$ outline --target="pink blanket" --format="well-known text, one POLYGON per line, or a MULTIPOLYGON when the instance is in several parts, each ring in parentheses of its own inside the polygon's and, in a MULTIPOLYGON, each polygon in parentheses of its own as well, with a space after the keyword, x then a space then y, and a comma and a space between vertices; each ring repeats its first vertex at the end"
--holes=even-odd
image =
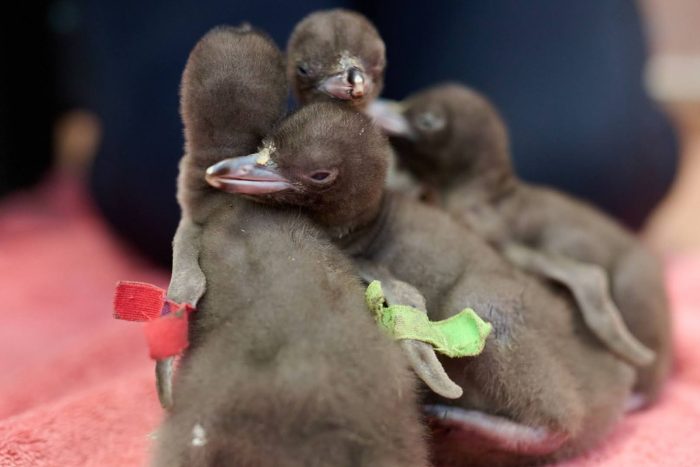
MULTIPOLYGON (((166 286, 168 274, 149 267, 116 241, 92 210, 80 189, 70 181, 55 179, 31 193, 19 195, 0 204, 0 297, 3 303, 0 342, 0 466, 127 466, 147 464, 151 442, 150 436, 162 415, 154 391, 152 371, 140 325, 112 320, 111 303, 116 280, 140 280, 166 286)), ((700 344, 700 256, 672 259, 668 264, 668 282, 673 303, 676 345, 676 370, 660 403, 649 410, 628 416, 603 446, 583 457, 561 465, 571 466, 700 466, 700 344)))

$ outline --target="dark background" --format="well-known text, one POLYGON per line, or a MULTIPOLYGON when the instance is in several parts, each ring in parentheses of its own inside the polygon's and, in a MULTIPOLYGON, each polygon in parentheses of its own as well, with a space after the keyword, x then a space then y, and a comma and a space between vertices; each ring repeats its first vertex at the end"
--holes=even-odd
POLYGON ((36 182, 51 164, 51 128, 57 117, 72 107, 93 111, 102 123, 102 140, 93 166, 90 185, 97 204, 113 227, 140 250, 163 264, 170 264, 170 241, 180 214, 174 198, 177 163, 182 154, 182 130, 178 110, 178 83, 190 48, 213 25, 247 21, 269 32, 282 48, 295 23, 312 10, 341 6, 363 11, 375 24, 386 41, 388 62, 385 97, 398 98, 442 80, 462 81, 486 93, 502 111, 511 130, 516 169, 527 180, 552 185, 588 199, 633 228, 638 228, 671 184, 676 165, 676 142, 670 125, 646 95, 641 78, 648 49, 639 12, 634 1, 485 0, 456 2, 370 1, 339 2, 315 0, 299 2, 269 1, 133 1, 107 2, 68 0, 20 5, 13 14, 2 15, 2 70, 0 74, 0 195, 36 182))

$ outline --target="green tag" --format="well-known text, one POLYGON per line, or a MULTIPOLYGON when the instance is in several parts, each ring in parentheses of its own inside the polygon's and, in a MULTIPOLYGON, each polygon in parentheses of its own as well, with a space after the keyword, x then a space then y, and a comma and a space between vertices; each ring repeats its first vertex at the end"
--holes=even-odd
POLYGON ((460 357, 477 355, 483 351, 486 339, 492 330, 492 325, 479 317, 472 309, 466 308, 450 318, 440 321, 432 322, 424 312, 409 306, 397 304, 386 306, 384 296, 380 282, 376 280, 369 284, 366 293, 366 301, 378 324, 391 336, 395 339, 412 339, 422 341, 430 344, 439 352, 451 357, 460 357))

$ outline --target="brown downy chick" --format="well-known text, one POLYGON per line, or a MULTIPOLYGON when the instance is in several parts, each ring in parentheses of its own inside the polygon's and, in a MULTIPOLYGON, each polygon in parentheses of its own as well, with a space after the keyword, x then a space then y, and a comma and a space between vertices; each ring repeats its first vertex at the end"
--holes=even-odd
POLYGON ((362 109, 379 95, 383 87, 385 62, 385 46, 375 27, 363 16, 357 13, 340 9, 335 9, 312 13, 297 24, 290 37, 287 48, 287 75, 297 99, 303 104, 314 101, 331 99, 345 101, 357 109, 362 109))
MULTIPOLYGON (((287 57, 287 71, 289 81, 298 101, 303 105, 317 101, 332 101, 342 103, 361 111, 366 111, 382 92, 386 62, 384 42, 376 29, 365 17, 358 13, 339 9, 312 13, 297 24, 288 42, 287 57)), ((421 195, 421 189, 407 172, 396 169, 396 157, 391 157, 387 183, 391 188, 417 197, 421 195)), ((381 124, 386 125, 393 123, 384 118, 381 124)))
MULTIPOLYGON (((671 355, 670 317, 660 268, 656 260, 632 233, 590 205, 554 190, 525 183, 518 179, 512 168, 507 130, 496 109, 477 92, 456 84, 435 87, 414 95, 401 104, 381 105, 384 115, 393 113, 392 122, 402 121, 391 140, 402 162, 420 180, 429 184, 440 193, 445 208, 457 220, 478 232, 501 249, 515 263, 528 270, 561 283, 570 289, 592 328, 598 327, 598 337, 617 337, 607 344, 620 345, 620 334, 612 332, 606 324, 614 322, 618 310, 633 335, 656 354, 653 363, 644 367, 644 352, 637 347, 639 374, 636 389, 648 403, 658 396, 669 371, 671 355), (602 310, 609 310, 607 317, 597 314, 602 310)), ((622 349, 631 360, 635 355, 631 346, 622 349)))
POLYGON ((397 346, 380 332, 367 311, 362 289, 345 257, 324 240, 325 236, 296 213, 255 206, 244 209, 225 209, 233 218, 227 222, 216 214, 208 221, 201 238, 202 252, 199 258, 208 284, 192 327, 191 344, 175 377, 172 408, 157 435, 158 445, 154 466, 220 466, 427 466, 427 449, 416 397, 415 380, 397 346))
POLYGON ((184 215, 199 223, 208 215, 207 204, 219 205, 222 199, 229 203, 231 199, 209 185, 205 179, 206 168, 224 158, 250 153, 250 148, 256 148, 262 139, 282 116, 286 108, 287 83, 284 74, 284 62, 278 47, 263 34, 246 26, 239 28, 216 28, 199 41, 191 53, 182 77, 180 110, 184 124, 185 144, 185 155, 181 162, 178 191, 178 199, 184 215))
MULTIPOLYGON (((248 26, 238 28, 224 27, 215 28, 200 40, 190 55, 182 80, 180 109, 185 125, 185 155, 181 160, 177 194, 182 213, 182 217, 173 241, 173 259, 171 279, 167 294, 169 298, 179 303, 188 303, 196 307, 206 288, 206 281, 198 261, 201 228, 211 210, 231 200, 207 184, 204 178, 205 168, 220 159, 250 152, 281 116, 286 106, 287 85, 280 51, 272 41, 248 26)), ((171 386, 174 358, 167 358, 156 363, 156 375, 159 400, 165 409, 172 404, 171 386)))
POLYGON ((195 266, 204 280, 204 290, 190 327, 190 345, 175 376, 171 408, 157 434, 157 446, 153 465, 166 467, 231 466, 427 466, 427 450, 416 398, 415 381, 398 346, 380 332, 368 312, 361 285, 346 257, 325 239, 325 235, 296 210, 263 206, 211 187, 203 180, 206 167, 216 161, 254 151, 261 137, 284 110, 286 95, 282 55, 268 38, 248 29, 218 28, 204 36, 191 53, 182 80, 182 110, 188 151, 181 164, 179 199, 196 232, 194 243, 180 242, 180 252, 189 252, 181 262, 183 283, 195 266))
POLYGON ((368 117, 333 103, 317 103, 306 106, 282 122, 266 139, 262 152, 221 162, 209 174, 224 190, 242 193, 270 206, 298 205, 355 258, 385 267, 398 279, 416 287, 425 298, 433 319, 444 319, 469 306, 495 326, 482 354, 474 358, 442 359, 449 375, 465 389, 462 397, 454 401, 434 397, 431 412, 469 440, 444 444, 434 455, 455 465, 513 465, 561 458, 588 447, 606 435, 622 414, 633 382, 634 370, 600 346, 582 322, 569 297, 516 269, 477 236, 451 219, 446 213, 384 190, 385 167, 391 150, 385 138, 368 117), (250 176, 263 169, 267 179, 258 181, 250 176))

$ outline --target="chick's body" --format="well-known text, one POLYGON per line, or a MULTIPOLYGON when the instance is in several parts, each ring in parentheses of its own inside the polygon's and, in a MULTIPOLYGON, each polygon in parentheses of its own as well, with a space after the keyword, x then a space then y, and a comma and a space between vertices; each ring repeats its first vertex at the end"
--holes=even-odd
POLYGON ((429 185, 438 193, 444 207, 456 220, 500 248, 510 244, 523 245, 550 262, 565 263, 569 271, 564 285, 573 290, 585 280, 600 276, 601 284, 592 290, 599 295, 596 299, 609 294, 628 328, 639 341, 655 353, 652 364, 640 365, 635 389, 649 402, 657 398, 669 373, 671 358, 670 314, 659 263, 637 238, 618 223, 586 203, 558 191, 524 182, 518 179, 512 168, 507 130, 496 109, 480 94, 463 86, 449 84, 434 87, 410 97, 403 105, 405 120, 411 134, 408 138, 401 136, 392 138, 401 160, 419 180, 429 185), (577 274, 582 269, 585 275, 577 274))
MULTIPOLYGON (((288 182, 284 187, 254 198, 279 206, 296 206, 306 213, 333 238, 335 244, 361 264, 373 263, 389 270, 393 277, 418 289, 427 301, 427 309, 432 319, 445 319, 469 306, 495 327, 480 356, 442 361, 450 377, 464 388, 464 395, 453 401, 433 397, 430 401, 443 418, 442 423, 460 428, 452 432, 470 434, 459 442, 442 444, 434 455, 457 465, 489 465, 531 463, 563 457, 587 448, 608 433, 622 414, 634 377, 633 369, 598 344, 575 310, 575 304, 558 289, 515 268, 481 238, 438 209, 385 190, 384 182, 390 150, 388 143, 368 117, 333 103, 317 103, 304 107, 283 121, 268 138, 275 148, 270 157, 276 174, 288 182)), ((235 183, 243 190, 248 181, 242 175, 235 183)), ((230 173, 246 173, 241 164, 230 173)))
POLYGON ((397 347, 378 330, 367 311, 360 282, 353 276, 347 260, 299 215, 242 202, 232 206, 224 205, 211 215, 202 234, 201 266, 208 283, 191 330, 191 344, 175 382, 173 412, 159 433, 162 442, 156 466, 170 466, 351 466, 426 466, 426 452, 423 429, 418 414, 414 381, 397 347), (201 426, 207 443, 198 446, 194 426, 201 426))
MULTIPOLYGON (((601 346, 586 327, 570 298, 562 291, 549 286, 515 269, 477 235, 458 225, 444 213, 401 195, 390 193, 382 228, 372 233, 373 240, 364 256, 389 268, 399 279, 411 284, 424 294, 432 320, 446 319, 466 307, 472 308, 495 327, 482 354, 475 358, 441 359, 450 377, 464 389, 464 395, 453 403, 431 395, 428 402, 498 416, 494 421, 505 426, 511 421, 534 430, 549 431, 542 439, 526 437, 518 448, 514 435, 511 444, 505 441, 510 436, 504 432, 504 439, 496 442, 477 429, 463 439, 448 444, 443 438, 436 455, 441 459, 451 459, 457 466, 469 459, 470 465, 505 465, 566 457, 590 447, 607 434, 621 417, 634 380, 634 371, 601 346)), ((447 410, 447 420, 460 413, 447 410)))
POLYGON ((158 433, 154 467, 250 466, 426 466, 424 431, 418 412, 414 379, 396 345, 379 331, 368 312, 361 285, 344 256, 298 210, 259 205, 238 196, 216 190, 204 181, 206 168, 224 158, 252 153, 285 109, 286 91, 282 55, 268 38, 248 28, 217 28, 201 39, 191 54, 182 79, 182 107, 187 152, 181 163, 178 198, 184 211, 180 228, 190 233, 175 238, 173 279, 168 294, 198 304, 190 326, 190 343, 174 381, 173 403, 158 433))

